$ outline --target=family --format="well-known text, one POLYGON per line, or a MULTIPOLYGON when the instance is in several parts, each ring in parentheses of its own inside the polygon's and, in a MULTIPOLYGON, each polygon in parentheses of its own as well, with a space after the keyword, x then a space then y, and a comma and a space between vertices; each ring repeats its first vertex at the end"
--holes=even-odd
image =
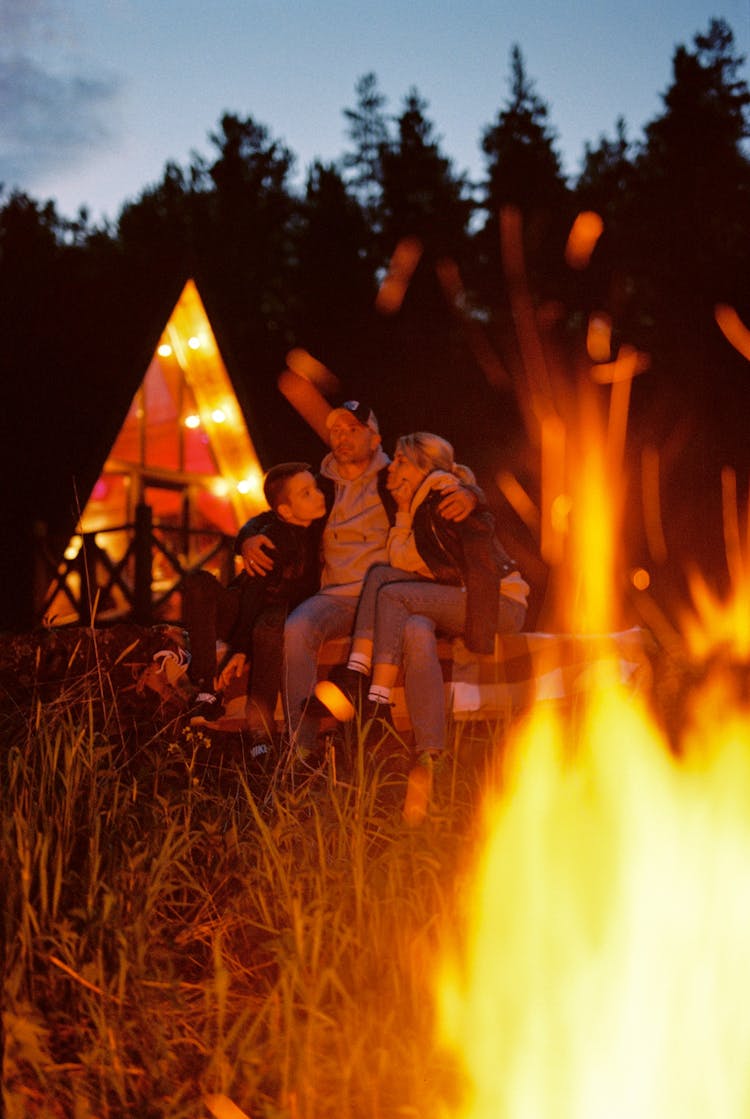
MULTIPOLYGON (((270 510, 251 519, 240 531, 235 545, 244 567, 225 596, 232 622, 223 626, 229 649, 213 683, 219 691, 250 662, 247 720, 259 752, 268 747, 277 693, 281 693, 289 747, 302 761, 315 757, 321 718, 333 710, 338 718, 387 719, 393 686, 401 669, 417 758, 437 758, 446 750, 446 711, 436 635, 462 636, 470 652, 493 653, 495 634, 521 631, 530 589, 496 537, 494 519, 470 469, 455 462, 452 445, 434 433, 418 432, 398 438, 392 461, 383 450, 376 415, 366 403, 349 400, 326 417, 330 449, 316 478, 307 463, 284 463, 269 470, 263 488, 270 510), (318 654, 326 640, 351 636, 348 664, 318 685, 318 654)), ((192 597, 188 630, 201 629, 207 640, 193 642, 207 651, 222 622, 209 582, 192 597)), ((206 680, 215 664, 215 642, 212 665, 193 651, 192 678, 206 680)), ((207 689, 208 708, 218 699, 207 689)))

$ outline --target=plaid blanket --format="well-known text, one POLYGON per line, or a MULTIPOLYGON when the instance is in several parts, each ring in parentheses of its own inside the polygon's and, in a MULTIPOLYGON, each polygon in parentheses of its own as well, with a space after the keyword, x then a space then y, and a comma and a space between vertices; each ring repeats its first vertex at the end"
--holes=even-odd
MULTIPOLYGON (((444 682, 445 702, 456 720, 490 720, 517 710, 536 701, 564 699, 587 689, 595 666, 606 660, 615 661, 621 682, 639 690, 649 688, 652 676, 650 656, 654 651, 653 641, 648 631, 636 627, 622 632, 599 635, 550 634, 536 632, 497 636, 493 655, 478 656, 469 652, 461 639, 439 639, 438 649, 444 682)), ((344 662, 348 653, 348 640, 336 640, 325 645, 320 658, 320 675, 325 678, 333 664, 344 662)), ((393 696, 395 725, 403 729, 409 726, 402 681, 399 677, 393 696)))

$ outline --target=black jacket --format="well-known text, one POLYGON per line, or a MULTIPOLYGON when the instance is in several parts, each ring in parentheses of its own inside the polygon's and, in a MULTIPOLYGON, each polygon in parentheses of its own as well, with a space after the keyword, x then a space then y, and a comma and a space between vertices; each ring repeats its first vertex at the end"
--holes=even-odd
POLYGON ((439 489, 430 491, 414 513, 412 524, 415 545, 423 561, 437 582, 465 586, 467 599, 465 642, 470 651, 482 654, 493 653, 498 611, 498 600, 501 578, 517 570, 517 564, 508 556, 496 536, 494 516, 486 505, 480 502, 472 513, 462 521, 449 521, 441 515, 438 508, 443 495, 439 489))
POLYGON ((308 526, 298 526, 285 521, 272 511, 268 510, 252 518, 240 529, 235 542, 235 552, 240 555, 244 540, 259 533, 270 537, 276 549, 268 554, 274 559, 274 566, 267 576, 255 578, 242 571, 230 582, 230 586, 241 593, 241 601, 237 621, 229 637, 229 644, 232 651, 248 653, 252 643, 252 628, 260 612, 268 607, 284 607, 287 613, 318 590, 320 581, 320 546, 324 517, 308 526))

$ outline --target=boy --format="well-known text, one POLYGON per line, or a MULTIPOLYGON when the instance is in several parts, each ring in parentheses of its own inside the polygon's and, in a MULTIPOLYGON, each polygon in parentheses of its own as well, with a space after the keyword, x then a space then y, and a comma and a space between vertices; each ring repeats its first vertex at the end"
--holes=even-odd
POLYGON ((189 676, 203 692, 190 724, 212 724, 222 715, 223 704, 215 692, 221 692, 250 665, 250 671, 246 715, 254 753, 262 753, 271 741, 275 708, 282 675, 284 621, 289 612, 318 589, 320 576, 320 542, 325 499, 306 463, 292 462, 273 466, 264 479, 264 495, 271 509, 248 520, 236 537, 235 552, 241 556, 243 541, 260 532, 274 542, 273 569, 265 578, 252 577, 252 562, 243 558, 244 568, 225 589, 209 572, 195 572, 186 585, 184 620, 191 638, 192 657, 189 676), (228 648, 216 675, 216 637, 224 638, 228 648))

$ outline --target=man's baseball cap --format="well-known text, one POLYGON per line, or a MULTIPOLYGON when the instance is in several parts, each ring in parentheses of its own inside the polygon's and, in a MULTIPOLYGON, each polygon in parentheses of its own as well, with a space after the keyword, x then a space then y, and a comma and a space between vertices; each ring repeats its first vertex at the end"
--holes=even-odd
POLYGON ((366 403, 355 400, 349 400, 331 411, 326 418, 326 426, 330 429, 338 416, 345 414, 352 416, 361 424, 370 428, 374 433, 379 433, 379 427, 377 419, 373 411, 366 403))

